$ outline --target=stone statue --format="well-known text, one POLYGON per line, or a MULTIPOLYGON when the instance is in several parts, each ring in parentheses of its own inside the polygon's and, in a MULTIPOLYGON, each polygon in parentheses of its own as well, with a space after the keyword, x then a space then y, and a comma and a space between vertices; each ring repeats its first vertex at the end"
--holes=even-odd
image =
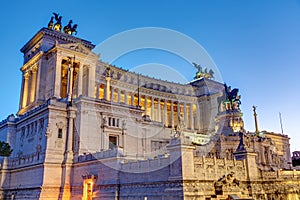
POLYGON ((224 175, 216 181, 214 185, 215 187, 216 192, 222 191, 235 188, 238 188, 240 184, 240 182, 239 180, 235 178, 234 172, 233 172, 228 173, 230 174, 224 175))
POLYGON ((178 115, 178 126, 177 124, 176 132, 177 132, 181 133, 186 127, 184 120, 182 115, 178 115))
POLYGON ((102 127, 108 126, 107 125, 107 118, 104 116, 102 119, 102 127))
POLYGON ((239 132, 239 137, 240 139, 239 144, 236 150, 237 151, 253 151, 253 149, 251 147, 251 140, 250 135, 248 135, 242 132, 239 132))
POLYGON ((48 28, 51 29, 53 28, 54 20, 53 22, 54 17, 52 16, 48 24, 48 28))
POLYGON ((62 16, 58 16, 60 15, 57 13, 53 13, 54 17, 55 17, 56 23, 54 25, 53 29, 57 31, 61 31, 62 27, 62 22, 61 24, 62 16))
POLYGON ((110 67, 106 67, 105 73, 106 77, 111 77, 111 72, 110 67))

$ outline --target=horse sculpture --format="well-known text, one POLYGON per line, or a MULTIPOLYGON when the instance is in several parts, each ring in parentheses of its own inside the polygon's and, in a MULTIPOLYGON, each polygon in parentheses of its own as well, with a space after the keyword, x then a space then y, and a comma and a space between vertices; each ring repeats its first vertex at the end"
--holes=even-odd
POLYGON ((231 90, 231 87, 226 85, 226 83, 225 82, 224 87, 223 95, 217 98, 219 99, 217 99, 219 106, 219 111, 221 111, 221 105, 226 101, 230 102, 231 106, 231 108, 235 108, 233 106, 235 103, 237 109, 241 103, 240 99, 240 95, 238 95, 238 93, 239 89, 235 88, 231 90))
POLYGON ((55 17, 56 23, 54 25, 53 29, 59 31, 61 31, 62 26, 61 19, 62 21, 62 16, 58 16, 60 15, 57 13, 53 13, 54 17, 55 17))
POLYGON ((199 71, 196 72, 196 76, 193 78, 196 79, 204 77, 209 79, 213 79, 214 77, 214 73, 212 69, 209 70, 209 72, 207 68, 202 69, 204 68, 200 67, 202 66, 193 62, 192 65, 193 63, 194 67, 199 71))
POLYGON ((52 16, 48 24, 48 28, 50 29, 54 28, 53 27, 54 22, 53 21, 54 17, 52 16))
POLYGON ((73 21, 71 19, 68 24, 69 25, 66 25, 63 29, 64 33, 71 35, 75 32, 75 36, 77 33, 76 28, 77 30, 77 24, 75 24, 72 26, 73 21))

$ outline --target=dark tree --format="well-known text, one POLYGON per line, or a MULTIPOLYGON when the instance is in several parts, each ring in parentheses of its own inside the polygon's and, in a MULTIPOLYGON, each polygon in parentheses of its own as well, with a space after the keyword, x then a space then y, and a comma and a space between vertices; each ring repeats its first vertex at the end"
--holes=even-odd
POLYGON ((298 166, 300 166, 300 159, 293 159, 292 162, 293 167, 298 166))
POLYGON ((1 141, 0 142, 0 156, 9 157, 11 155, 12 151, 13 151, 8 143, 1 141))

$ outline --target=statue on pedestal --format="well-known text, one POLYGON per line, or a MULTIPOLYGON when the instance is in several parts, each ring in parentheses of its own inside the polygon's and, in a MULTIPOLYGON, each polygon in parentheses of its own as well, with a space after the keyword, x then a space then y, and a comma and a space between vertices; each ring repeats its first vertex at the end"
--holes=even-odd
POLYGON ((239 90, 237 88, 231 89, 231 87, 226 85, 226 83, 224 84, 224 88, 223 95, 219 97, 218 97, 219 111, 220 112, 222 112, 226 110, 239 110, 239 107, 241 103, 240 99, 241 97, 238 93, 239 90))
POLYGON ((202 78, 203 77, 209 79, 213 79, 214 77, 214 73, 212 69, 211 68, 208 72, 207 70, 209 69, 205 68, 204 69, 203 71, 203 67, 202 69, 201 65, 194 63, 192 63, 194 66, 198 71, 196 73, 196 77, 195 75, 194 79, 202 78))

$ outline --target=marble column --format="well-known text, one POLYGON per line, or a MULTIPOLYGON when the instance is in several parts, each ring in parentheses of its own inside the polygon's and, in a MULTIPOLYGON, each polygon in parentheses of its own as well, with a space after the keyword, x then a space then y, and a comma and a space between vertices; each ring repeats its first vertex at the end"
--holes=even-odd
POLYGON ((193 105, 194 104, 190 103, 190 126, 191 130, 194 130, 194 123, 193 110, 193 105))
POLYGON ((171 107, 171 125, 173 129, 174 127, 174 112, 173 101, 172 100, 170 101, 171 107))
POLYGON ((54 97, 59 98, 61 98, 61 79, 62 79, 61 75, 62 65, 61 67, 62 63, 62 59, 61 56, 57 54, 55 58, 55 60, 56 58, 55 63, 56 61, 55 66, 56 64, 54 78, 55 82, 54 87, 54 97))
POLYGON ((106 84, 105 95, 105 99, 108 101, 112 100, 109 98, 111 97, 110 94, 111 90, 110 92, 111 88, 110 85, 111 78, 110 77, 106 77, 106 84))
POLYGON ((30 95, 31 90, 32 80, 32 73, 30 70, 28 73, 28 84, 27 89, 28 87, 27 92, 27 98, 26 103, 27 101, 26 105, 29 105, 30 103, 31 93, 30 95))
POLYGON ((148 98, 145 94, 144 104, 144 108, 145 112, 144 110, 145 113, 143 114, 147 115, 147 112, 148 108, 147 110, 148 103, 147 98, 148 98))
POLYGON ((114 89, 111 85, 110 99, 112 103, 114 100, 114 89))
POLYGON ((119 87, 118 89, 117 98, 117 102, 120 103, 121 95, 121 91, 119 87))
POLYGON ((26 107, 27 106, 28 92, 28 83, 29 75, 27 71, 25 74, 24 72, 24 78, 23 93, 22 104, 22 108, 26 107))
POLYGON ((96 71, 95 73, 96 68, 95 70, 96 66, 93 64, 92 64, 88 66, 88 95, 89 97, 93 97, 94 95, 94 89, 95 91, 94 85, 96 77, 96 71))
POLYGON ((73 65, 73 62, 69 64, 68 73, 68 87, 67 85, 68 90, 67 90, 68 92, 68 94, 67 97, 69 103, 72 99, 73 87, 73 83, 72 85, 73 81, 73 71, 74 69, 72 65, 73 65))
POLYGON ((188 126, 187 117, 187 113, 186 102, 183 103, 183 107, 184 117, 183 115, 184 119, 184 123, 186 124, 186 128, 188 126))
POLYGON ((78 76, 78 81, 77 96, 78 96, 82 95, 82 89, 83 79, 82 78, 83 74, 83 70, 82 65, 79 65, 78 76))
POLYGON ((179 124, 180 112, 180 103, 178 100, 177 105, 177 117, 176 115, 177 119, 177 126, 179 124))
POLYGON ((168 100, 164 99, 164 117, 163 121, 166 127, 168 127, 169 123, 168 125, 168 120, 167 105, 167 101, 168 100))
POLYGON ((41 75, 41 71, 39 65, 40 67, 42 62, 41 60, 37 63, 36 67, 37 75, 36 79, 35 96, 35 101, 39 101, 39 100, 43 99, 44 92, 40 92, 40 83, 41 75))
POLYGON ((100 88, 100 84, 96 82, 96 86, 95 84, 96 90, 96 97, 94 98, 99 99, 100 97, 99 92, 100 88))
POLYGON ((197 129, 200 130, 201 130, 203 126, 201 121, 200 112, 200 108, 199 101, 196 105, 196 110, 197 124, 197 129))
POLYGON ((36 85, 37 72, 37 68, 35 66, 32 70, 32 77, 31 82, 30 97, 30 103, 34 102, 35 101, 36 85))
POLYGON ((161 106, 160 101, 161 101, 159 97, 158 99, 158 117, 157 121, 159 122, 163 121, 161 119, 161 106))
POLYGON ((155 120, 154 111, 154 97, 152 97, 151 100, 151 119, 154 120, 155 120))
POLYGON ((124 103, 127 104, 128 104, 128 99, 127 95, 128 95, 127 91, 124 91, 124 103))
POLYGON ((132 91, 131 96, 131 105, 134 106, 134 93, 132 91))
POLYGON ((138 106, 141 106, 141 95, 139 91, 138 94, 138 106))

